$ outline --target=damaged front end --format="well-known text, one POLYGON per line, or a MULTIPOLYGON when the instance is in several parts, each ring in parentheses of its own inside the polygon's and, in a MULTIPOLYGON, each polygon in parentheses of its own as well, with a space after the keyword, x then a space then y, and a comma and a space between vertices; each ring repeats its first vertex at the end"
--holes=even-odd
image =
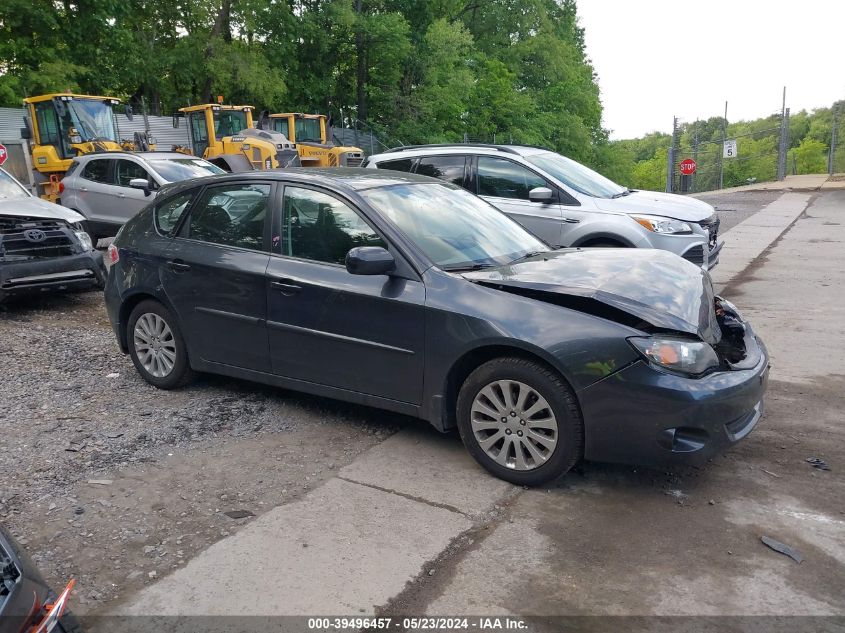
POLYGON ((0 300, 10 295, 55 290, 84 289, 102 286, 106 278, 101 254, 93 250, 90 238, 79 224, 56 218, 26 217, 0 215, 0 300))
POLYGON ((714 300, 714 310, 721 335, 720 339, 713 347, 728 369, 738 370, 752 368, 759 362, 762 352, 758 341, 749 322, 745 321, 736 306, 721 297, 716 296, 714 300))
POLYGON ((57 594, 48 586, 26 553, 4 528, 0 525, 0 633, 81 633, 81 629, 75 617, 67 611, 68 599, 76 581, 71 580, 61 593, 57 594))

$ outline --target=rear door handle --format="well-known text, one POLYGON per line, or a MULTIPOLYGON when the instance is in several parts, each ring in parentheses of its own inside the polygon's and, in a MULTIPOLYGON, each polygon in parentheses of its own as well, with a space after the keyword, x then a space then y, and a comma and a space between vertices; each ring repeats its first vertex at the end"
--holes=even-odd
POLYGON ((176 260, 171 260, 167 262, 169 268, 175 272, 185 272, 190 270, 191 266, 183 261, 178 259, 176 260))
POLYGON ((124 198, 126 197, 124 193, 118 193, 117 196, 119 198, 124 198))
POLYGON ((283 279, 271 281, 270 286, 274 289, 279 291, 286 296, 291 296, 301 291, 301 287, 289 279, 283 279))
POLYGON ((580 220, 575 218, 571 218, 563 217, 562 220, 565 223, 572 223, 572 224, 581 222, 580 221, 580 220))
POLYGON ((84 192, 88 192, 88 188, 86 187, 80 187, 80 191, 84 192))

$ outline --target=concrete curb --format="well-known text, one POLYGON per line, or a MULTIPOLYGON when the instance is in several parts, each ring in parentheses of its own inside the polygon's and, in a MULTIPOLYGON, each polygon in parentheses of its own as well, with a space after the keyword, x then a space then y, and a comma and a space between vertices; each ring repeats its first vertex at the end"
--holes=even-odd
POLYGON ((786 192, 776 200, 734 227, 722 235, 725 244, 721 252, 719 264, 711 273, 716 291, 720 292, 741 274, 787 230, 804 211, 812 198, 812 194, 808 193, 786 192))

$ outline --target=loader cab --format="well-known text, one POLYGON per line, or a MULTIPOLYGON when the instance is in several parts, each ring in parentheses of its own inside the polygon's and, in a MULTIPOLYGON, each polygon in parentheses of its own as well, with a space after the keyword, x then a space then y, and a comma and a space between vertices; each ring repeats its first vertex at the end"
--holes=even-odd
POLYGON ((326 115, 312 115, 297 113, 270 114, 273 130, 286 135, 292 143, 312 143, 327 145, 326 120, 326 115))
POLYGON ((79 95, 68 93, 58 93, 38 96, 24 99, 26 130, 33 140, 33 164, 38 171, 44 173, 64 173, 69 167, 72 159, 77 155, 97 151, 119 151, 120 147, 114 110, 119 101, 110 97, 79 95))
POLYGON ((207 158, 216 156, 224 152, 223 140, 238 135, 241 131, 253 128, 252 106, 239 106, 207 104, 182 108, 178 111, 186 117, 190 133, 191 149, 196 156, 207 158))

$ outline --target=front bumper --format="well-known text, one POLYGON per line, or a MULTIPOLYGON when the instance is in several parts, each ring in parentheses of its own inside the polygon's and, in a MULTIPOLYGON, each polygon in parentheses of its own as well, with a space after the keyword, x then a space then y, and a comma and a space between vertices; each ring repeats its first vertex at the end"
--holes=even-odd
POLYGON ((106 275, 101 253, 97 251, 89 251, 60 257, 14 262, 0 262, 0 300, 8 296, 20 294, 90 288, 103 286, 106 275))
POLYGON ((662 372, 641 359, 579 393, 585 425, 585 458, 589 460, 644 465, 699 464, 747 436, 760 420, 763 412, 763 399, 768 379, 769 357, 763 342, 756 338, 759 350, 756 363, 750 368, 717 372, 698 379, 687 378, 662 372))

